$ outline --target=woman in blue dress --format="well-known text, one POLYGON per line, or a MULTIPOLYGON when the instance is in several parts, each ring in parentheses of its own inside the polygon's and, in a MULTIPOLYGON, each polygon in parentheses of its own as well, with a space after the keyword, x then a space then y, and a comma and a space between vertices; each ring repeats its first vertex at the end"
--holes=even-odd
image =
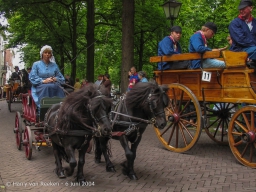
POLYGON ((41 98, 46 97, 52 97, 56 96, 62 98, 66 95, 65 94, 61 86, 65 81, 65 79, 61 73, 58 66, 55 62, 53 55, 53 51, 51 46, 46 45, 44 46, 43 46, 40 52, 40 56, 41 60, 37 61, 33 64, 32 69, 29 75, 29 80, 31 81, 32 85, 31 90, 32 96, 37 106, 40 107, 40 102, 41 98))

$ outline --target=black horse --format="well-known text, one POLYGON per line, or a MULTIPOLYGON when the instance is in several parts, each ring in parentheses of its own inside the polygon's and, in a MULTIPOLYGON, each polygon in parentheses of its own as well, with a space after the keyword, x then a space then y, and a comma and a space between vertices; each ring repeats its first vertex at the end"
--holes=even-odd
POLYGON ((111 126, 108 115, 111 109, 112 100, 104 95, 108 94, 105 88, 98 89, 98 87, 91 83, 78 91, 72 93, 67 96, 62 104, 55 104, 48 110, 45 116, 45 125, 49 134, 52 144, 55 158, 56 168, 55 172, 59 178, 64 178, 72 175, 77 164, 74 151, 76 148, 79 152, 78 168, 76 177, 78 182, 83 182, 84 180, 83 168, 85 161, 85 154, 92 136, 103 137, 109 137, 111 133, 111 126), (62 166, 62 159, 64 159, 69 163, 69 167, 65 169, 65 173, 62 166))
MULTIPOLYGON (((134 171, 134 161, 136 157, 136 151, 139 144, 141 140, 143 132, 144 132, 148 124, 153 124, 160 129, 164 128, 166 125, 166 118, 165 114, 164 109, 168 105, 169 99, 166 93, 169 87, 165 86, 159 86, 155 83, 137 83, 127 94, 126 96, 122 97, 118 105, 116 106, 115 111, 112 111, 112 123, 113 127, 112 132, 112 138, 119 140, 121 144, 124 149, 126 157, 126 161, 121 164, 123 167, 123 174, 128 175, 130 179, 134 180, 138 179, 134 171), (131 143, 131 147, 129 147, 129 142, 131 143)), ((107 145, 109 138, 101 138, 95 137, 95 162, 100 163, 102 153, 105 159, 106 165, 106 171, 111 172, 115 172, 114 166, 110 160, 109 157, 107 145)))

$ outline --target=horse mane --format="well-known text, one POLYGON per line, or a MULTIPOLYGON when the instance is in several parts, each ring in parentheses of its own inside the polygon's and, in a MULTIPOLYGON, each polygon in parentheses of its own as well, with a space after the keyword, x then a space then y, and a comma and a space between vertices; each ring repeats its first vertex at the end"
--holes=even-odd
MULTIPOLYGON (((78 90, 77 92, 73 92, 66 97, 61 106, 58 115, 58 120, 57 127, 62 130, 65 131, 71 130, 84 129, 84 124, 92 125, 92 121, 88 121, 90 115, 89 113, 87 103, 88 105, 89 100, 96 96, 103 94, 101 93, 106 93, 104 89, 102 87, 99 91, 97 85, 93 84, 94 83, 90 83, 78 90)), ((109 98, 104 98, 103 96, 103 100, 107 102, 110 106, 112 102, 109 98)), ((98 102, 93 106, 91 107, 95 108, 97 107, 102 103, 98 102)))
POLYGON ((126 98, 126 102, 127 106, 131 107, 132 109, 133 107, 138 108, 142 107, 145 105, 145 101, 147 101, 147 99, 150 93, 154 93, 158 88, 159 91, 159 88, 157 84, 150 82, 140 82, 136 84, 135 85, 127 94, 126 98))

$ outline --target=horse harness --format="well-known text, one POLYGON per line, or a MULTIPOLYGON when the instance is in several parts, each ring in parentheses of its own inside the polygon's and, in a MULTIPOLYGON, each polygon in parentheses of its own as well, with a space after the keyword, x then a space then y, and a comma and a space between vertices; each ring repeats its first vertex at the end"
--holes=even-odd
POLYGON ((152 100, 152 96, 157 94, 150 93, 147 99, 147 101, 148 101, 151 114, 153 114, 153 117, 149 120, 144 119, 128 115, 128 113, 125 101, 125 96, 123 96, 120 98, 120 102, 118 105, 117 111, 112 111, 110 112, 115 114, 114 118, 112 122, 112 128, 115 124, 119 125, 128 126, 128 128, 122 132, 120 131, 116 132, 112 132, 112 136, 120 136, 125 135, 127 136, 131 134, 132 132, 137 131, 137 135, 135 140, 132 144, 136 142, 140 136, 139 127, 140 129, 139 125, 142 123, 151 124, 155 124, 156 122, 156 116, 162 113, 164 113, 164 110, 163 112, 159 112, 155 114, 153 110, 154 109, 152 100), (120 116, 128 117, 129 119, 129 121, 119 121, 120 116), (122 106, 124 106, 127 114, 120 113, 122 106), (140 121, 141 122, 132 122, 132 119, 140 121))
MULTIPOLYGON (((55 115, 54 122, 55 122, 54 126, 51 126, 47 123, 46 118, 48 114, 48 111, 45 115, 45 119, 44 122, 46 122, 45 125, 46 128, 50 128, 54 131, 49 134, 49 137, 55 134, 57 135, 59 141, 59 145, 62 146, 63 146, 62 142, 61 142, 63 138, 61 137, 60 136, 60 135, 77 136, 84 136, 85 138, 84 142, 80 147, 78 150, 80 150, 87 144, 88 140, 88 136, 90 135, 99 136, 97 137, 101 136, 100 130, 100 126, 98 122, 102 119, 106 117, 107 116, 104 116, 99 119, 95 118, 95 116, 93 115, 90 102, 87 105, 91 117, 96 125, 97 128, 94 127, 96 126, 91 126, 85 123, 83 123, 84 126, 92 130, 92 134, 90 133, 86 130, 70 130, 67 132, 66 132, 62 130, 57 127, 58 119, 58 114, 60 110, 60 109, 57 110, 57 114, 55 115)), ((93 98, 99 98, 104 97, 104 95, 100 95, 95 97, 93 98)), ((62 105, 62 102, 59 104, 62 105)))

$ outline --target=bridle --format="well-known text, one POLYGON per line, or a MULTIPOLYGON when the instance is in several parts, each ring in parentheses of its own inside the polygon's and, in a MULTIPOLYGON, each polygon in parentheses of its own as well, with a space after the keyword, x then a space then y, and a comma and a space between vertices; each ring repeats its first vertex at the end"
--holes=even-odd
POLYGON ((155 124, 156 122, 156 116, 160 115, 161 114, 165 113, 164 110, 156 113, 155 114, 154 109, 157 107, 155 106, 154 106, 153 102, 154 102, 152 98, 152 96, 160 95, 162 93, 154 93, 156 94, 150 93, 147 99, 149 104, 150 111, 152 115, 152 117, 150 121, 151 121, 151 124, 155 124))
MULTIPOLYGON (((91 105, 92 100, 94 99, 106 97, 103 95, 99 95, 90 99, 87 105, 88 110, 91 117, 96 126, 91 126, 85 123, 83 123, 83 126, 90 129, 92 131, 92 135, 95 136, 100 137, 102 136, 101 131, 101 127, 99 123, 101 119, 108 118, 107 115, 105 115, 97 119, 93 113, 93 111, 91 105)), ((66 133, 62 130, 57 127, 58 117, 59 117, 58 114, 60 110, 61 109, 58 109, 54 119, 55 124, 54 126, 50 126, 47 122, 46 120, 48 112, 45 115, 45 127, 50 128, 55 130, 49 135, 51 135, 61 133, 61 134, 77 136, 86 135, 88 135, 88 131, 86 130, 70 130, 66 133)), ((101 101, 100 105, 103 105, 101 99, 100 103, 101 101)))
MULTIPOLYGON (((101 95, 95 97, 91 99, 90 100, 88 104, 87 105, 90 115, 96 125, 97 128, 93 127, 93 131, 95 136, 98 137, 102 136, 101 133, 101 128, 99 124, 100 120, 105 119, 103 118, 107 118, 108 120, 108 116, 106 115, 99 117, 101 118, 96 118, 94 114, 93 115, 93 111, 90 102, 91 104, 92 99, 100 98, 106 97, 106 96, 101 94, 101 95)), ((101 98, 100 104, 101 105, 103 105, 102 100, 101 98)))
MULTIPOLYGON (((121 96, 120 101, 121 102, 118 107, 117 111, 112 111, 110 112, 116 114, 114 120, 112 122, 112 126, 116 123, 117 115, 118 115, 130 118, 129 119, 130 123, 131 124, 135 123, 130 120, 132 119, 137 120, 144 123, 151 124, 155 124, 156 122, 156 116, 160 115, 161 114, 165 113, 164 110, 156 113, 155 114, 154 109, 157 107, 154 107, 152 96, 160 95, 162 93, 155 93, 155 94, 151 92, 148 96, 147 100, 146 100, 149 105, 149 107, 151 115, 152 115, 150 120, 145 119, 132 116, 131 116, 127 114, 120 113, 122 103, 125 108, 126 112, 127 110, 127 108, 125 102, 125 96, 121 96)), ((127 125, 127 122, 124 122, 125 125, 127 125)), ((120 124, 120 121, 117 123, 120 124)))

